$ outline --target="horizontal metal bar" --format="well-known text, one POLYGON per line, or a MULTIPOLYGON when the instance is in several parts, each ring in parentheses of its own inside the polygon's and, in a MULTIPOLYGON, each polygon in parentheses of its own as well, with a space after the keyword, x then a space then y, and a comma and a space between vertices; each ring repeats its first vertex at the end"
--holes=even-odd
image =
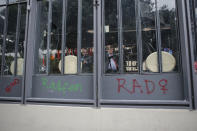
POLYGON ((72 107, 77 107, 75 108, 82 107, 93 107, 93 104, 92 103, 88 104, 90 103, 64 103, 58 102, 52 103, 48 103, 44 102, 46 103, 40 102, 27 102, 28 105, 32 105, 47 106, 57 106, 72 107))
POLYGON ((53 98, 55 99, 49 98, 27 98, 26 101, 29 102, 41 102, 56 103, 61 103, 59 102, 64 103, 85 103, 94 104, 94 100, 82 99, 61 99, 53 98))
POLYGON ((47 74, 35 74, 31 76, 37 76, 35 77, 39 76, 37 77, 41 76, 52 77, 61 76, 63 77, 70 76, 77 76, 75 77, 84 76, 93 76, 93 74, 75 74, 77 75, 70 74, 66 74, 63 76, 60 74, 59 75, 55 74, 45 75, 47 74))
POLYGON ((11 78, 9 79, 13 78, 17 78, 22 79, 24 77, 20 76, 15 76, 11 75, 13 76, 9 75, 3 75, 5 76, 1 76, 0 79, 3 78, 11 78))
POLYGON ((21 97, 0 97, 0 101, 21 101, 21 97))
POLYGON ((140 105, 150 105, 148 104, 153 105, 188 105, 191 103, 188 101, 181 101, 171 100, 173 101, 169 100, 163 100, 165 101, 161 100, 102 100, 104 99, 100 100, 101 103, 105 103, 108 104, 106 103, 117 104, 132 104, 137 105, 135 104, 140 105))
MULTIPOLYGON (((104 74, 104 76, 117 76, 121 77, 119 76, 123 77, 121 76, 127 77, 131 77, 131 75, 132 74, 132 76, 144 76, 142 75, 148 76, 152 76, 156 75, 161 76, 161 74, 159 73, 147 73, 143 72, 142 74, 131 73, 128 74, 129 73, 125 74, 104 74)), ((162 75, 180 75, 180 73, 178 72, 174 72, 170 73, 162 73, 162 75)))
POLYGON ((112 105, 102 104, 100 105, 104 108, 133 108, 148 109, 177 109, 175 110, 180 109, 178 110, 182 109, 180 110, 187 110, 185 109, 189 110, 193 110, 188 106, 178 106, 174 105, 176 106, 172 105, 168 106, 169 105, 157 105, 159 106, 153 105, 125 105, 127 104, 123 105, 114 105, 110 104, 112 105))
POLYGON ((21 2, 10 3, 6 6, 9 6, 14 5, 27 3, 27 1, 23 1, 21 2))

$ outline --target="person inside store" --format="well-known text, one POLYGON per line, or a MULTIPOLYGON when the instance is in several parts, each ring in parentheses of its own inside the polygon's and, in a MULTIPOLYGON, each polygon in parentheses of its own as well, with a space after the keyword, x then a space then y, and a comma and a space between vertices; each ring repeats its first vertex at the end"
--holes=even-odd
POLYGON ((107 45, 106 48, 106 54, 105 52, 106 56, 105 60, 106 66, 105 64, 106 73, 114 73, 118 72, 118 56, 115 52, 114 50, 115 50, 112 45, 107 45))
POLYGON ((81 55, 82 70, 83 73, 92 73, 93 71, 93 56, 92 56, 88 53, 88 49, 84 48, 82 48, 81 55))

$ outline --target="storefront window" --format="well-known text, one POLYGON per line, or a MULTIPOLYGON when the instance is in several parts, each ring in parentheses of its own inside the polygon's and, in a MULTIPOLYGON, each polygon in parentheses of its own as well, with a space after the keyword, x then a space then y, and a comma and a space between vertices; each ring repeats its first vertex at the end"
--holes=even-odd
POLYGON ((134 73, 151 72, 155 73, 170 72, 175 72, 179 71, 178 67, 179 67, 180 52, 179 48, 180 45, 178 40, 177 21, 176 4, 175 0, 156 1, 154 0, 141 0, 137 2, 134 0, 126 1, 128 0, 121 0, 121 2, 117 1, 110 2, 105 0, 105 55, 105 73, 134 73))
POLYGON ((29 41, 34 48, 28 48, 29 52, 31 52, 30 57, 35 61, 27 60, 28 68, 31 72, 26 76, 31 80, 27 82, 29 90, 27 90, 27 98, 35 101, 38 97, 42 100, 51 99, 54 101, 62 101, 66 102, 71 101, 75 103, 85 103, 94 104, 96 97, 94 93, 93 78, 94 73, 93 71, 94 55, 94 51, 95 51, 93 38, 95 30, 94 29, 93 4, 93 0, 43 0, 37 0, 32 2, 32 7, 36 8, 32 14, 35 15, 35 19, 30 18, 35 22, 35 28, 30 28, 34 31, 34 35, 32 37, 33 41, 29 41))
POLYGON ((185 62, 185 56, 182 56, 180 48, 185 52, 184 43, 179 37, 181 33, 184 34, 183 28, 179 19, 182 19, 181 8, 176 7, 184 3, 176 0, 32 0, 30 14, 30 22, 28 38, 27 57, 27 69, 25 82, 26 90, 25 98, 26 102, 81 104, 98 106, 101 105, 127 105, 143 103, 157 105, 163 104, 168 106, 175 104, 188 107, 188 86, 190 81, 185 80, 187 73, 186 66, 182 67, 181 61, 185 62))
POLYGON ((178 36, 179 35, 177 30, 178 28, 177 15, 176 5, 176 1, 174 0, 161 0, 163 1, 158 1, 158 7, 160 18, 161 39, 161 50, 165 52, 162 53, 163 57, 162 55, 162 71, 165 72, 178 71, 179 69, 179 60, 181 55, 180 54, 180 46, 178 36), (166 63, 167 60, 169 60, 169 63, 166 63), (167 51, 168 55, 166 53, 167 51), (167 64, 169 65, 166 65, 167 64))
POLYGON ((67 4, 65 17, 65 32, 64 39, 62 36, 62 27, 63 5, 63 1, 61 0, 57 1, 53 0, 52 3, 52 8, 50 9, 49 1, 38 1, 37 30, 37 43, 41 43, 36 45, 36 52, 37 52, 35 67, 35 72, 39 74, 47 74, 47 72, 50 74, 61 74, 62 70, 62 65, 64 65, 64 74, 90 73, 94 72, 93 71, 93 11, 92 0, 87 0, 82 2, 82 7, 81 12, 77 11, 79 10, 78 4, 78 0, 68 0, 66 4, 67 4), (51 19, 52 23, 49 23, 48 19, 51 19), (62 39, 65 41, 62 46, 62 39), (82 15, 79 17, 79 13, 82 15), (48 33, 49 30, 52 33, 48 33), (62 56, 64 57, 62 60, 62 56))
MULTIPOLYGON (((141 23, 142 41, 142 51, 141 49, 143 56, 141 64, 142 63, 141 67, 144 72, 152 72, 148 68, 146 63, 147 57, 151 55, 152 53, 157 52, 158 46, 156 40, 156 33, 157 35, 156 26, 156 20, 155 22, 156 14, 156 5, 155 0, 140 0, 140 6, 141 10, 140 13, 141 23)), ((153 69, 152 71, 157 72, 158 72, 158 56, 155 56, 154 65, 155 70, 153 69)), ((149 62, 148 60, 147 62, 149 62)))
POLYGON ((0 80, 0 84, 1 88, 0 97, 21 97, 22 89, 22 80, 24 69, 24 42, 25 38, 26 18, 26 2, 16 1, 5 1, 4 5, 0 7, 0 69, 1 67, 0 73, 1 75, 0 80))
MULTIPOLYGON (((4 33, 4 29, 5 17, 5 11, 6 7, 4 6, 2 7, 0 7, 0 57, 1 55, 0 60, 0 68, 2 65, 2 60, 3 46, 4 33)), ((1 69, 0 72, 1 74, 1 69)))
POLYGON ((107 0, 103 1, 105 2, 105 27, 104 25, 105 37, 105 72, 108 73, 118 73, 119 71, 119 51, 120 53, 118 42, 118 19, 117 15, 118 12, 117 7, 118 9, 117 2, 118 1, 112 0, 107 0))

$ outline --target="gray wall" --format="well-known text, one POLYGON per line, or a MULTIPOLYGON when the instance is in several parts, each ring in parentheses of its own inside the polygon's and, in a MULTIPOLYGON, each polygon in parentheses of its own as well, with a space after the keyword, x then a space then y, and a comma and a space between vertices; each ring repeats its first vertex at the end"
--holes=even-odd
POLYGON ((167 109, 145 109, 123 108, 107 108, 97 109, 86 107, 75 107, 53 106, 47 106, 29 105, 25 106, 21 105, 0 104, 0 131, 197 131, 197 111, 179 110, 175 109, 171 110, 167 109))

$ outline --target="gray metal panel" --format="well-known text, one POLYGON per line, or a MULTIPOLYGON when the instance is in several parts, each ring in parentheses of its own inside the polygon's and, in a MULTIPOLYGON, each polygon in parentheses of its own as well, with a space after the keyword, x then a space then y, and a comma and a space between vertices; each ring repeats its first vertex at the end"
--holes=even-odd
MULTIPOLYGON (((186 1, 187 13, 188 29, 189 29, 188 31, 189 35, 190 47, 191 63, 191 69, 192 75, 193 85, 194 95, 193 93, 194 97, 194 107, 197 108, 197 73, 195 73, 194 61, 195 57, 194 54, 195 56, 194 52, 194 49, 193 49, 195 46, 194 47, 195 41, 194 42, 192 36, 195 36, 193 35, 192 34, 192 27, 191 16, 192 12, 190 12, 190 8, 193 8, 189 6, 189 1, 186 1)), ((193 22, 195 22, 194 20, 193 22)), ((193 33, 195 33, 194 31, 193 33)))
POLYGON ((27 50, 26 61, 25 81, 25 95, 24 99, 25 99, 24 103, 26 103, 26 98, 31 95, 32 83, 32 78, 34 67, 34 57, 33 59, 34 49, 35 40, 36 26, 36 2, 38 1, 34 0, 31 0, 30 3, 31 10, 29 16, 29 21, 28 28, 29 26, 28 34, 28 38, 26 46, 27 46, 26 49, 27 50))
POLYGON ((53 98, 58 99, 56 98, 67 99, 93 99, 93 81, 92 76, 75 76, 69 75, 71 76, 34 76, 33 79, 32 83, 33 85, 32 92, 31 96, 27 96, 30 98, 53 98))
POLYGON ((179 15, 178 17, 179 21, 180 39, 181 45, 182 67, 182 76, 184 87, 185 98, 190 102, 190 107, 192 110, 192 94, 191 73, 190 57, 189 48, 189 40, 188 35, 187 18, 186 9, 185 0, 177 0, 178 13, 179 15))
POLYGON ((22 81, 22 77, 0 77, 0 82, 1 80, 0 85, 0 97, 21 97, 21 93, 22 81))
POLYGON ((161 75, 124 75, 108 76, 104 76, 103 78, 102 93, 102 99, 129 100, 184 100, 183 83, 182 85, 181 76, 178 74, 163 74, 161 75), (162 87, 165 86, 165 88, 162 87))
POLYGON ((94 7, 93 10, 94 18, 93 16, 94 21, 93 19, 94 23, 93 27, 94 29, 93 28, 94 32, 94 39, 93 37, 94 41, 93 39, 94 43, 93 42, 94 50, 94 55, 93 53, 94 57, 93 66, 94 66, 93 73, 93 84, 94 90, 93 94, 94 98, 95 101, 94 106, 98 106, 97 94, 98 84, 98 75, 97 77, 98 71, 98 52, 97 54, 98 50, 98 27, 99 29, 98 24, 98 10, 97 12, 98 6, 100 4, 97 0, 94 0, 93 3, 94 7))
POLYGON ((23 73, 22 88, 22 92, 21 90, 22 94, 22 98, 21 96, 22 101, 21 101, 24 105, 25 101, 25 85, 26 71, 26 60, 27 56, 26 58, 27 54, 27 46, 28 36, 29 22, 29 18, 30 8, 29 10, 30 6, 30 0, 27 0, 27 5, 26 20, 25 34, 24 47, 24 69, 23 73))
MULTIPOLYGON (((180 34, 182 38, 181 41, 181 47, 183 55, 182 60, 184 64, 183 69, 183 73, 175 73, 147 74, 142 75, 134 74, 125 74, 107 75, 99 74, 101 75, 99 80, 100 84, 99 88, 100 94, 98 95, 100 99, 99 101, 102 107, 103 102, 109 101, 104 105, 111 105, 111 99, 114 103, 115 101, 114 105, 119 105, 127 103, 129 105, 135 106, 135 103, 130 102, 127 100, 134 100, 138 101, 145 100, 149 100, 149 103, 145 101, 139 104, 149 104, 149 105, 153 104, 158 106, 163 104, 164 101, 169 100, 169 105, 170 101, 179 100, 186 103, 187 108, 191 108, 191 88, 189 66, 189 56, 187 44, 187 38, 182 36, 186 36, 185 31, 186 33, 185 23, 186 25, 185 18, 184 9, 184 5, 183 0, 177 2, 178 4, 178 11, 180 23, 179 26, 182 30, 180 30, 180 34), (161 104, 153 102, 158 99, 161 103, 161 104), (166 85, 164 89, 162 86, 163 84, 166 85), (154 85, 154 90, 153 88, 154 85)), ((102 52, 102 47, 100 47, 100 52, 102 52)), ((99 40, 102 41, 104 36, 99 40)), ((102 23, 104 27, 104 25, 104 19, 102 23)), ((102 36, 104 31, 102 30, 102 36)), ((104 15, 103 13, 102 11, 102 15, 104 15)), ((179 103, 174 102, 177 104, 179 103)), ((157 16, 158 18, 158 13, 157 16)))
POLYGON ((96 94, 97 92, 97 106, 100 107, 101 91, 102 83, 101 85, 102 79, 102 65, 104 65, 102 61, 102 58, 104 58, 103 55, 102 51, 103 47, 102 49, 102 44, 104 37, 102 34, 102 33, 104 30, 104 19, 101 18, 104 18, 104 13, 102 9, 102 8, 104 4, 105 3, 101 0, 98 0, 98 3, 101 5, 97 7, 98 11, 97 9, 98 13, 98 19, 97 23, 98 28, 97 32, 98 31, 97 39, 98 39, 97 43, 98 41, 97 48, 97 63, 101 63, 98 65, 97 72, 98 70, 97 74, 98 72, 97 76, 98 80, 97 90, 96 94), (102 28, 99 28, 100 27, 102 28))

